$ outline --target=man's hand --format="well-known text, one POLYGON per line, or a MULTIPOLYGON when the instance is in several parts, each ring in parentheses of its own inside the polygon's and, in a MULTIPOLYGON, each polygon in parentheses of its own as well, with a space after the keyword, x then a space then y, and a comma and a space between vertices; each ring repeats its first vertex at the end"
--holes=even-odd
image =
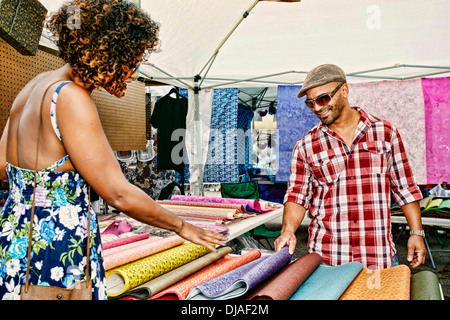
POLYGON ((293 254, 295 249, 297 240, 295 235, 296 234, 290 231, 283 231, 280 235, 275 241, 274 243, 275 247, 275 251, 278 251, 287 245, 289 246, 289 254, 293 254))
POLYGON ((411 267, 415 268, 423 264, 424 264, 425 260, 426 254, 427 253, 424 241, 422 237, 418 235, 411 235, 409 238, 407 245, 408 252, 407 257, 407 259, 410 263, 411 267))

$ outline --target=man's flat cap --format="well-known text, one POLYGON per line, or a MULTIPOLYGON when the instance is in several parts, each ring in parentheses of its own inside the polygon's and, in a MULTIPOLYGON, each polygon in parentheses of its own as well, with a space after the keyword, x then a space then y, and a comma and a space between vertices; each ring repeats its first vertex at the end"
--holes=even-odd
POLYGON ((307 75, 304 82, 302 87, 297 96, 300 98, 305 95, 307 90, 316 87, 326 84, 330 82, 346 82, 346 78, 345 74, 342 69, 335 65, 331 64, 324 64, 316 67, 311 70, 307 75))

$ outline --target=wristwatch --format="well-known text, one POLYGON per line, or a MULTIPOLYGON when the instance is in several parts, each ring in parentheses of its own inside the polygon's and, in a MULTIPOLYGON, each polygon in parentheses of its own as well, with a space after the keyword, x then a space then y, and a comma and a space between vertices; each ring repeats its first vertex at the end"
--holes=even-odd
POLYGON ((410 235, 414 235, 423 236, 421 237, 425 238, 425 234, 424 230, 410 230, 410 235))

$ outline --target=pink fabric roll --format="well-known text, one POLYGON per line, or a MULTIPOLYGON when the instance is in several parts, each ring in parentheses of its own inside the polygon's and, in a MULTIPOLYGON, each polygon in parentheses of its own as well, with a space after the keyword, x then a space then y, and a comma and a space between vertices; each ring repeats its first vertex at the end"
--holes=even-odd
POLYGON ((104 254, 104 264, 105 270, 109 270, 114 268, 128 263, 177 246, 182 244, 186 241, 177 235, 169 237, 156 240, 150 239, 143 240, 133 243, 119 247, 110 249, 105 251, 114 250, 112 254, 104 254), (117 248, 120 250, 115 250, 117 248))
POLYGON ((217 203, 223 203, 240 204, 249 206, 251 209, 261 213, 262 212, 272 211, 277 208, 271 208, 257 200, 253 199, 226 198, 217 197, 197 196, 176 195, 172 195, 171 200, 186 201, 206 202, 217 203))
POLYGON ((241 204, 229 203, 223 203, 205 202, 193 201, 189 201, 163 200, 156 200, 156 202, 160 204, 171 205, 197 206, 200 207, 217 208, 234 209, 238 210, 242 212, 246 212, 245 206, 241 204))
POLYGON ((149 238, 150 234, 151 233, 141 233, 143 234, 138 234, 127 237, 103 243, 102 246, 103 250, 105 250, 120 246, 149 238))

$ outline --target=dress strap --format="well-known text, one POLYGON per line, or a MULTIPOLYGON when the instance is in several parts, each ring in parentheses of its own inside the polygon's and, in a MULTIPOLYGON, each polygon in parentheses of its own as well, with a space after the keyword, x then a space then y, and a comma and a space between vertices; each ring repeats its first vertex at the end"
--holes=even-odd
POLYGON ((69 157, 69 155, 66 155, 52 164, 50 165, 46 168, 40 171, 44 171, 46 172, 50 171, 53 171, 64 164, 68 159, 69 157))
POLYGON ((52 98, 50 110, 50 114, 51 122, 53 129, 60 141, 62 141, 59 129, 57 124, 56 117, 56 106, 59 93, 62 87, 73 81, 65 81, 58 86, 53 95, 52 98))

